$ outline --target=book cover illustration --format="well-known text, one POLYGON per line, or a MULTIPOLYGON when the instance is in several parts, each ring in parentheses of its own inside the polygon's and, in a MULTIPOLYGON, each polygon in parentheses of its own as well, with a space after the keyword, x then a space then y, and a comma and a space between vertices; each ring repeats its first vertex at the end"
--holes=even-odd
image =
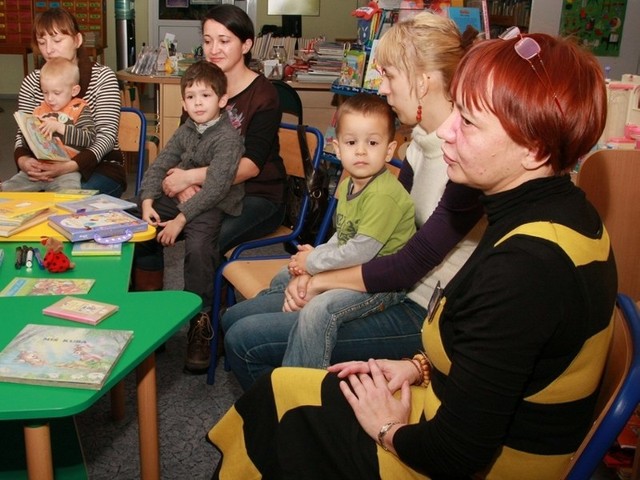
POLYGON ((125 330, 106 330, 86 328, 27 324, 0 353, 0 380, 9 382, 97 389, 101 389, 112 369, 133 337, 133 332, 125 330))
POLYGON ((94 241, 86 241, 84 242, 78 242, 74 243, 71 252, 71 256, 117 256, 122 254, 122 244, 120 243, 100 244, 94 241))
POLYGON ((372 91, 377 92, 382 82, 382 76, 375 58, 375 51, 379 40, 375 39, 372 44, 366 69, 364 77, 363 85, 363 89, 372 91))
POLYGON ((356 50, 348 50, 344 56, 339 81, 339 85, 354 87, 358 88, 362 87, 365 63, 366 61, 366 54, 364 51, 356 50))
POLYGON ((61 208, 75 213, 86 212, 91 212, 103 210, 115 210, 119 209, 126 210, 137 206, 135 203, 108 195, 109 194, 99 194, 76 200, 58 202, 56 205, 61 208))
POLYGON ((449 18, 455 22, 460 32, 464 32, 469 25, 476 29, 479 32, 483 31, 480 14, 480 8, 450 7, 447 9, 449 18))
POLYGON ((88 324, 95 325, 114 313, 120 308, 116 305, 68 296, 66 296, 53 304, 43 309, 43 314, 88 324))
POLYGON ((103 237, 115 236, 144 231, 148 228, 147 222, 121 210, 110 210, 108 211, 103 211, 63 214, 59 215, 53 215, 49 217, 49 225, 71 241, 95 240, 96 236, 103 237))
POLYGON ((33 218, 45 212, 52 213, 47 207, 39 211, 30 212, 19 215, 9 218, 0 217, 0 227, 13 227, 21 225, 27 222, 33 218))
POLYGON ((51 209, 45 209, 44 211, 40 212, 36 215, 18 225, 4 225, 0 224, 0 237, 9 237, 13 235, 22 231, 40 224, 46 221, 51 213, 51 209))
POLYGON ((50 139, 40 132, 39 128, 41 121, 36 116, 20 111, 14 112, 14 117, 26 142, 36 158, 40 160, 61 161, 67 161, 71 159, 59 138, 55 137, 50 139))
POLYGON ((0 293, 0 297, 21 296, 69 295, 82 294, 87 294, 95 282, 95 279, 59 278, 41 278, 15 277, 0 293))
POLYGON ((1 199, 0 204, 0 220, 5 221, 11 221, 16 219, 23 218, 28 214, 33 214, 32 217, 54 205, 50 202, 37 201, 20 199, 1 199))

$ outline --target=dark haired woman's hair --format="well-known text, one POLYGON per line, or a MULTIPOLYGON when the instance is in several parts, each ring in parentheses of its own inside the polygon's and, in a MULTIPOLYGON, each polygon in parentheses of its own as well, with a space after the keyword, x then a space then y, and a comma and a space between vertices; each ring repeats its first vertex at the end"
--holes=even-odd
POLYGON ((76 18, 68 11, 62 8, 54 7, 40 13, 35 17, 32 30, 32 43, 36 52, 38 49, 38 39, 46 35, 53 35, 57 33, 71 36, 75 36, 81 32, 76 18))
MULTIPOLYGON (((221 24, 239 38, 242 43, 249 39, 254 43, 255 37, 255 31, 253 23, 245 11, 235 5, 229 4, 223 4, 214 6, 208 10, 202 19, 201 24, 202 31, 204 29, 204 25, 208 20, 212 20, 221 24)), ((251 49, 244 56, 245 64, 248 65, 251 59, 251 49)))

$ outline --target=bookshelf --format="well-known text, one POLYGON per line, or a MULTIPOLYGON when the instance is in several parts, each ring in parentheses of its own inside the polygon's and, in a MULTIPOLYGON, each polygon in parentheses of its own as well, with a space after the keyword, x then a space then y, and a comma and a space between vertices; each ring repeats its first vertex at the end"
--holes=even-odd
MULTIPOLYGON (((23 55, 24 75, 28 73, 27 55, 32 51, 31 37, 34 17, 39 13, 53 7, 62 7, 71 12, 76 18, 80 28, 84 35, 84 45, 94 57, 104 54, 104 50, 107 46, 106 0, 66 0, 62 1, 44 0, 0 0, 0 54, 19 54, 23 55)), ((34 65, 38 62, 34 58, 34 65)))
POLYGON ((531 14, 531 0, 494 0, 487 3, 491 33, 491 38, 495 38, 506 29, 512 26, 518 26, 522 32, 527 32, 529 27, 529 22, 531 14))

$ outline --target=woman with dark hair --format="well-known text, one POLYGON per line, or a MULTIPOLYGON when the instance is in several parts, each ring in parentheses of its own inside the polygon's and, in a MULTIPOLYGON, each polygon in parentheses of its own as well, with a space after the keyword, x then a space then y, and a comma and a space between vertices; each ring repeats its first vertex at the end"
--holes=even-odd
POLYGON ((382 72, 380 91, 403 124, 413 126, 412 137, 398 178, 409 192, 415 205, 416 234, 398 252, 347 268, 294 277, 284 293, 281 289, 267 290, 228 309, 221 321, 225 334, 226 361, 245 390, 261 375, 281 365, 296 324, 306 324, 312 320, 301 306, 324 291, 341 289, 372 293, 407 290, 407 295, 403 302, 383 308, 365 301, 344 310, 341 306, 324 309, 324 315, 337 323, 344 314, 359 317, 352 321, 342 322, 331 358, 332 363, 356 359, 405 357, 420 346, 420 329, 427 312, 430 297, 437 285, 445 286, 473 251, 486 225, 478 199, 480 191, 448 182, 440 141, 434 132, 451 112, 450 81, 458 63, 475 39, 477 32, 472 28, 462 35, 454 21, 431 13, 421 13, 407 21, 396 23, 380 40, 376 49, 376 61, 382 72), (304 297, 297 293, 307 287, 304 297))
MULTIPOLYGON (((69 162, 43 162, 36 159, 19 130, 16 139, 14 157, 17 167, 35 181, 47 181, 66 173, 79 171, 81 175, 81 189, 96 189, 103 193, 119 197, 126 188, 126 176, 124 168, 124 159, 117 142, 120 113, 120 92, 115 73, 108 67, 93 62, 82 47, 83 37, 76 20, 69 12, 61 8, 51 8, 38 15, 34 20, 32 41, 34 46, 46 62, 52 58, 62 57, 77 63, 80 71, 80 92, 76 97, 83 98, 88 104, 93 114, 96 130, 96 140, 89 148, 83 149, 69 162)), ((23 79, 18 96, 18 110, 30 113, 44 100, 40 87, 40 70, 36 69, 23 79)))
POLYGON ((601 68, 594 56, 570 41, 541 34, 517 35, 513 38, 481 41, 463 58, 452 80, 453 111, 436 132, 442 140, 447 173, 452 181, 480 189, 490 224, 474 253, 444 289, 436 293, 422 331, 423 351, 406 360, 373 360, 336 364, 327 371, 282 367, 259 379, 209 433, 209 438, 223 452, 218 478, 340 478, 359 479, 492 478, 522 480, 562 478, 569 462, 590 427, 600 381, 610 342, 617 281, 615 262, 605 226, 583 192, 572 183, 567 171, 597 143, 606 121, 606 92, 601 68))
MULTIPOLYGON (((213 6, 202 19, 203 49, 206 60, 219 66, 227 77, 229 98, 226 109, 232 122, 244 137, 245 152, 241 159, 234 183, 244 183, 245 196, 240 216, 226 216, 222 224, 218 248, 222 254, 242 242, 261 237, 274 231, 282 222, 284 217, 285 169, 279 153, 278 133, 281 115, 277 91, 268 79, 248 68, 255 34, 252 21, 241 8, 229 4, 213 6)), ((208 314, 201 314, 191 325, 185 369, 196 373, 205 372, 210 362, 209 342, 211 338, 210 320, 208 314)), ((203 184, 207 172, 205 168, 189 170, 171 169, 163 183, 164 193, 183 201, 191 197, 203 184)), ((161 282, 161 266, 156 263, 155 267, 161 282)), ((210 276, 212 293, 214 274, 213 270, 210 276)))

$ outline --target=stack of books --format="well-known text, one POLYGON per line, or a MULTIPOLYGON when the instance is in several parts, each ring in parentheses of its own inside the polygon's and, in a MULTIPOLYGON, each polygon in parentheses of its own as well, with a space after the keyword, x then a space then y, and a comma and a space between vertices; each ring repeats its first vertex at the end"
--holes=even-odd
POLYGON ((0 237, 8 237, 14 234, 43 222, 47 220, 48 216, 52 213, 50 208, 54 205, 48 202, 14 199, 0 198, 0 237))
POLYGON ((297 78, 298 82, 319 83, 332 83, 340 77, 346 45, 339 42, 325 42, 319 42, 314 45, 314 52, 308 60, 309 68, 308 72, 304 73, 298 73, 297 78))

